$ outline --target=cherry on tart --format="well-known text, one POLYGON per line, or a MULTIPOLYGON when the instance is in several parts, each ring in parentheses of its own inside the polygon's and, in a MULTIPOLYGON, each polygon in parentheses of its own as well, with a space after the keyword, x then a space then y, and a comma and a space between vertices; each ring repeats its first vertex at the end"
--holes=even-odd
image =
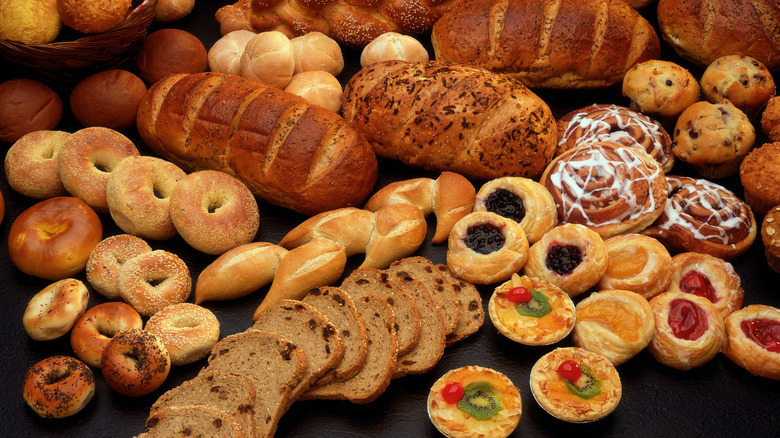
POLYGON ((702 253, 686 252, 672 256, 672 274, 667 291, 682 292, 688 293, 706 298, 714 304, 724 319, 732 312, 742 307, 744 296, 744 291, 741 285, 741 279, 734 269, 731 263, 720 258, 702 253))
POLYGON ((603 290, 592 294, 578 303, 576 307, 577 320, 573 330, 572 341, 575 346, 599 353, 606 357, 616 366, 624 363, 641 351, 650 343, 654 333, 655 327, 653 312, 647 300, 635 292, 620 290, 603 290))
POLYGON ((521 396, 518 389, 506 375, 492 369, 478 366, 466 366, 448 371, 436 381, 430 390, 427 403, 429 417, 436 428, 444 435, 451 438, 468 438, 472 437, 499 438, 507 437, 517 428, 522 412, 521 396))
POLYGON ((676 369, 687 370, 695 368, 708 362, 720 352, 725 340, 725 331, 723 319, 714 304, 704 297, 682 292, 664 292, 650 300, 655 322, 655 332, 652 340, 648 346, 648 350, 658 362, 676 369))
POLYGON ((780 381, 780 309, 766 305, 754 304, 733 312, 725 319, 726 341, 723 347, 723 353, 735 363, 752 374, 780 381))
POLYGON ((575 306, 568 294, 553 284, 540 279, 514 274, 510 280, 497 287, 492 295, 488 304, 488 310, 491 321, 500 333, 513 341, 526 345, 548 345, 559 341, 570 333, 575 323, 575 306))
POLYGON ((564 224, 555 227, 531 246, 524 269, 525 274, 554 284, 572 297, 581 294, 596 285, 607 269, 607 250, 603 240, 599 234, 584 225, 576 224, 564 224))
POLYGON ((533 396, 542 408, 555 417, 568 422, 581 423, 596 421, 610 414, 617 406, 622 395, 622 384, 615 366, 603 355, 576 347, 556 348, 543 356, 533 366, 530 376, 530 383, 533 396))

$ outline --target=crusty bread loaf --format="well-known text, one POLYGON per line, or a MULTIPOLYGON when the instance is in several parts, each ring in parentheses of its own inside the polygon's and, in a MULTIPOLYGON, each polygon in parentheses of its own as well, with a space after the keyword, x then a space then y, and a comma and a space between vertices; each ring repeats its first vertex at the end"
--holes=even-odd
POLYGON ((434 25, 431 36, 436 59, 473 65, 504 73, 520 80, 530 87, 571 89, 605 87, 620 83, 625 72, 635 63, 660 57, 660 41, 652 25, 635 10, 621 0, 474 0, 446 14, 434 25))
POLYGON ((310 305, 318 311, 325 315, 334 326, 344 348, 344 355, 338 364, 314 383, 309 391, 305 394, 306 398, 316 398, 316 389, 330 382, 347 380, 359 372, 365 363, 368 345, 366 328, 363 320, 357 312, 354 302, 346 292, 336 287, 324 286, 313 290, 301 301, 310 305))
POLYGON ((225 337, 214 346, 208 360, 208 364, 201 373, 216 371, 235 374, 249 379, 255 387, 256 399, 254 408, 255 418, 255 437, 273 437, 279 420, 293 401, 293 388, 299 384, 307 368, 307 360, 303 351, 290 341, 275 333, 250 330, 225 337))
POLYGON ((407 34, 420 34, 429 31, 435 20, 448 10, 467 0, 386 0, 359 2, 344 0, 317 1, 313 0, 241 0, 232 5, 225 6, 219 9, 215 16, 220 25, 220 31, 223 35, 231 31, 242 29, 252 30, 258 32, 277 30, 292 36, 315 32, 321 32, 346 45, 361 48, 383 33, 392 32, 407 34))
POLYGON ((387 61, 373 64, 357 72, 346 85, 342 111, 345 120, 368 139, 379 156, 399 160, 407 165, 437 171, 451 171, 473 179, 486 180, 508 175, 532 177, 539 175, 552 158, 558 138, 552 112, 546 103, 517 80, 479 68, 439 61, 416 63, 401 61, 387 61))
POLYGON ((355 304, 356 310, 365 324, 367 336, 369 340, 365 361, 358 373, 348 380, 332 382, 307 393, 304 398, 311 398, 337 400, 347 400, 351 402, 360 404, 372 402, 383 393, 389 384, 396 366, 397 356, 397 340, 395 328, 395 320, 393 312, 389 305, 382 299, 372 295, 367 295, 356 299, 355 304))
POLYGON ((151 407, 150 416, 154 416, 157 411, 167 408, 176 407, 204 406, 222 410, 232 417, 247 437, 253 437, 255 433, 254 409, 256 396, 254 386, 249 379, 237 375, 218 372, 205 372, 165 392, 151 407))
POLYGON ((158 410, 150 415, 145 424, 148 431, 137 436, 137 438, 186 438, 194 436, 217 438, 248 438, 252 435, 245 434, 238 423, 227 413, 217 408, 205 406, 190 406, 186 407, 170 407, 158 410))
POLYGON ((474 284, 461 279, 454 275, 446 264, 438 264, 436 267, 453 287, 460 306, 460 317, 458 324, 453 332, 447 335, 446 341, 447 345, 451 345, 470 336, 478 331, 484 323, 485 313, 481 296, 479 291, 474 284))
POLYGON ((752 57, 763 63, 771 70, 775 70, 780 64, 780 6, 776 0, 659 0, 657 10, 659 30, 665 42, 682 57, 704 68, 721 56, 740 54, 752 57))
POLYGON ((264 200, 308 215, 364 202, 377 179, 377 161, 370 145, 337 114, 306 102, 303 98, 235 76, 212 72, 197 74, 172 75, 158 82, 149 89, 140 106, 137 121, 139 136, 152 150, 188 171, 211 169, 225 171, 243 181, 255 195, 264 200))

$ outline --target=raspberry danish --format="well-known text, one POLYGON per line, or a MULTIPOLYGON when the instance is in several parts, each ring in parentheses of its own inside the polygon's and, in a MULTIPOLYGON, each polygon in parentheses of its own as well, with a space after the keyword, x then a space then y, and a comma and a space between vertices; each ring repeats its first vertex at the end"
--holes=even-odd
POLYGON ((714 304, 721 316, 725 319, 729 314, 742 307, 744 299, 744 291, 741 284, 741 279, 731 264, 724 260, 704 253, 686 252, 672 256, 672 274, 667 291, 688 293, 706 298, 714 304))
POLYGON ((627 147, 611 141, 598 141, 572 149, 555 158, 542 175, 540 181, 551 193, 556 202, 559 219, 566 223, 578 223, 589 227, 605 238, 620 234, 638 232, 653 223, 662 213, 668 193, 668 187, 663 169, 651 156, 639 148, 627 147))
POLYGON ((626 107, 610 104, 595 104, 567 113, 557 121, 559 139, 556 151, 556 156, 570 149, 595 141, 613 141, 628 146, 638 147, 650 154, 662 167, 665 173, 672 169, 674 162, 674 156, 671 151, 672 139, 660 123, 652 118, 626 107))
POLYGON ((662 214, 651 226, 641 232, 658 239, 673 251, 688 251, 706 253, 727 260, 743 254, 755 240, 758 228, 751 208, 731 191, 722 186, 704 179, 678 176, 667 176, 669 196, 662 214))
POLYGON ((759 304, 753 304, 734 312, 725 319, 726 341, 723 347, 723 353, 735 363, 752 374, 780 381, 780 309, 771 306, 759 304))

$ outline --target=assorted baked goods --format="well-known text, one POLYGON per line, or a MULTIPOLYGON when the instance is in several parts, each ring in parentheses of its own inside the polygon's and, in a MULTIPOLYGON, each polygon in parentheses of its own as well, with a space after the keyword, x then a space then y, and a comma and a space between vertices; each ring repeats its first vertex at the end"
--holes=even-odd
POLYGON ((46 199, 59 196, 64 196, 68 194, 61 181, 58 168, 58 156, 61 148, 70 133, 57 130, 38 130, 24 135, 11 145, 6 154, 4 161, 4 166, 7 182, 12 189, 25 196, 36 199, 46 199))
POLYGON ((497 287, 491 296, 488 306, 491 321, 501 334, 516 342, 526 345, 548 345, 559 341, 568 335, 574 327, 575 319, 575 306, 569 295, 555 285, 536 278, 514 274, 510 280, 497 287))
POLYGON ((760 304, 753 304, 734 312, 725 319, 726 339, 723 348, 723 353, 735 363, 754 375, 761 376, 780 381, 780 339, 778 335, 780 327, 780 310, 774 307, 760 304))
POLYGON ((621 379, 614 365, 601 354, 576 347, 560 347, 538 358, 531 371, 530 383, 533 396, 542 408, 556 418, 573 423, 586 423, 600 420, 613 412, 619 403, 623 393, 621 379))
POLYGON ((24 78, 10 80, 0 83, 0 141, 12 143, 16 141, 26 134, 40 130, 49 130, 55 128, 63 118, 63 103, 58 94, 50 87, 40 81, 24 78))
POLYGON ((477 66, 512 76, 532 88, 552 88, 571 89, 608 87, 620 83, 627 70, 636 63, 660 57, 660 42, 653 26, 635 10, 621 0, 589 0, 585 1, 559 0, 552 3, 533 1, 511 1, 503 3, 492 0, 480 0, 468 2, 441 17, 433 26, 431 37, 436 59, 477 66))
POLYGON ((37 341, 53 340, 67 334, 80 316, 86 311, 89 299, 89 292, 84 283, 77 279, 67 278, 49 285, 32 297, 29 301, 24 313, 22 321, 25 330, 30 337, 37 341))
POLYGON ((689 370, 705 364, 714 358, 721 350, 725 341, 725 330, 722 318, 717 308, 707 298, 682 292, 665 292, 650 300, 650 306, 653 311, 655 326, 655 332, 647 350, 660 362, 675 369, 689 370))
POLYGON ((741 280, 731 263, 711 255, 693 252, 684 252, 674 256, 672 260, 672 276, 667 291, 680 291, 704 297, 714 304, 724 319, 733 312, 741 308, 744 300, 744 291, 741 280))
POLYGON ((388 61, 372 64, 354 74, 345 87, 342 113, 347 123, 365 136, 380 157, 398 160, 408 166, 437 171, 448 170, 480 181, 509 175, 531 177, 539 176, 554 154, 556 140, 555 123, 550 108, 542 99, 516 80, 472 66, 437 60, 425 63, 398 61, 388 61))
POLYGON ((29 369, 24 377, 23 396, 25 401, 37 415, 46 418, 62 418, 74 415, 83 409, 89 402, 95 394, 95 381, 94 376, 88 366, 82 362, 74 358, 66 356, 52 356, 38 362, 29 369))
POLYGON ((630 99, 630 106, 639 111, 664 117, 675 117, 682 113, 686 108, 699 100, 700 88, 699 83, 689 71, 674 62, 656 59, 652 59, 637 64, 627 71, 622 82, 622 94, 630 99))
POLYGON ((70 342, 74 353, 77 357, 88 365, 95 368, 101 368, 101 364, 103 352, 113 336, 125 330, 143 328, 143 322, 139 313, 129 304, 119 301, 112 301, 96 305, 86 310, 76 321, 70 333, 70 342))
POLYGON ((430 389, 427 401, 428 415, 435 427, 445 436, 451 438, 461 438, 477 436, 489 438, 502 438, 511 435, 518 426, 522 413, 522 407, 520 391, 505 374, 490 368, 472 365, 449 370, 436 380, 430 389))

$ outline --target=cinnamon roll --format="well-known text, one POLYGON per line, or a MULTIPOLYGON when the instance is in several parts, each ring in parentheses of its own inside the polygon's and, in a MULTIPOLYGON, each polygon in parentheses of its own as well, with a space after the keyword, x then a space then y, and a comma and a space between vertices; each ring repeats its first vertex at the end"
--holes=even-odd
POLYGON ((613 141, 628 146, 638 147, 650 154, 661 166, 665 173, 672 169, 674 162, 674 156, 671 151, 671 138, 660 122, 650 117, 623 106, 611 104, 595 104, 569 112, 557 121, 559 142, 556 151, 556 156, 570 149, 595 141, 613 141))
POLYGON ((731 264, 724 260, 707 254, 692 252, 676 254, 672 259, 672 274, 667 291, 684 292, 704 297, 714 304, 724 319, 731 313, 742 307, 744 296, 744 291, 741 285, 741 279, 731 264))
POLYGON ((612 141, 597 141, 570 150, 555 158, 542 175, 540 181, 551 193, 556 202, 559 219, 566 223, 578 223, 589 227, 605 238, 624 233, 638 232, 653 223, 662 213, 668 193, 668 188, 664 173, 659 163, 644 151, 633 147, 627 147, 612 141))
POLYGON ((756 237, 758 227, 752 209, 731 191, 722 186, 704 179, 679 176, 666 176, 669 196, 662 213, 654 223, 641 232, 658 239, 672 251, 687 251, 704 253, 727 260, 743 254, 752 244, 756 237))

